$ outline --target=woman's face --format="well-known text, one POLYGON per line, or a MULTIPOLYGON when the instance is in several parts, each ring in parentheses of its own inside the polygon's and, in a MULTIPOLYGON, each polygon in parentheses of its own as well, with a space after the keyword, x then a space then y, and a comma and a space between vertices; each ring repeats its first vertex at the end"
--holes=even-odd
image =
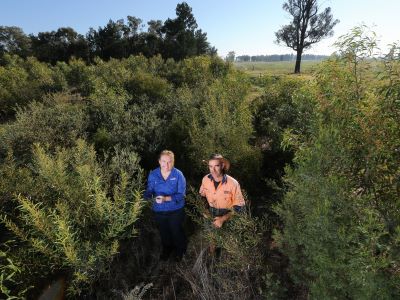
POLYGON ((172 170, 174 163, 171 156, 167 155, 162 155, 159 160, 160 167, 162 171, 168 172, 172 170))

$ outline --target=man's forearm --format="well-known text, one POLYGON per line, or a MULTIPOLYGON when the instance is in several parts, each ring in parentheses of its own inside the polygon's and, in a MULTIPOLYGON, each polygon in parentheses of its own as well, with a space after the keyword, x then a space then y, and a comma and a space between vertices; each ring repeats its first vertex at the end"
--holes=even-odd
POLYGON ((222 221, 225 222, 231 218, 232 214, 231 212, 230 212, 222 216, 221 217, 222 221))

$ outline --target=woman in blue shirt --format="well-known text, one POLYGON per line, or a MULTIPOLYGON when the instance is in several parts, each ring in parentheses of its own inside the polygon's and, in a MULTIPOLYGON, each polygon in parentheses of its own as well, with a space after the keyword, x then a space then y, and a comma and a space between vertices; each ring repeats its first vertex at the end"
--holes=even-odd
POLYGON ((160 258, 162 260, 167 260, 174 251, 176 260, 180 260, 186 251, 187 240, 183 228, 183 224, 185 216, 184 209, 185 202, 186 182, 185 178, 181 171, 174 167, 174 152, 167 150, 160 152, 159 161, 160 167, 150 172, 148 178, 147 187, 144 196, 147 199, 154 199, 152 208, 161 238, 162 244, 162 252, 160 258))

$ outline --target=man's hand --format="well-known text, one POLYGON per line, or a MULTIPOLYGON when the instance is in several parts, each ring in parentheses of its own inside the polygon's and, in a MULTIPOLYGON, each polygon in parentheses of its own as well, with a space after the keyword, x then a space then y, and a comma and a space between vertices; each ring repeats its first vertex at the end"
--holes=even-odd
POLYGON ((222 216, 218 217, 216 217, 214 218, 213 225, 217 228, 221 228, 225 221, 226 222, 231 217, 232 213, 228 213, 222 216))
POLYGON ((221 228, 223 224, 226 221, 222 219, 224 218, 222 217, 215 217, 213 223, 213 225, 217 228, 221 228))
POLYGON ((213 225, 217 228, 221 228, 223 224, 224 224, 227 219, 223 217, 226 217, 224 216, 220 217, 215 217, 213 223, 213 225))

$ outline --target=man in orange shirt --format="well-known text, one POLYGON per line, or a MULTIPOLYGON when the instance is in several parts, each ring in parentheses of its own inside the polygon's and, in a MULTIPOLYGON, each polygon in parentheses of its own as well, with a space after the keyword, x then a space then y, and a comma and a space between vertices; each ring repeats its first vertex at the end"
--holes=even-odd
POLYGON ((232 177, 226 174, 230 166, 229 161, 219 154, 213 154, 208 161, 208 165, 210 173, 204 177, 199 191, 201 195, 207 199, 211 216, 213 219, 213 224, 216 228, 220 228, 231 216, 233 211, 240 212, 244 210, 245 202, 238 182, 232 177))

